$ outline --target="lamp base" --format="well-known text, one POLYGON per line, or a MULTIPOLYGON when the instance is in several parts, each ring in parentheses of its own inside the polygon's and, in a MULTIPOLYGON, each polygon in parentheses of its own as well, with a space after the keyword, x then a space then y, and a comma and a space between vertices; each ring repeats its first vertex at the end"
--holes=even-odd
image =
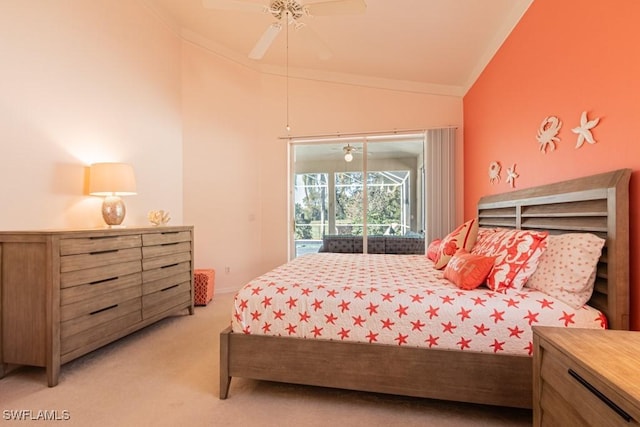
POLYGON ((126 209, 125 205, 123 201, 120 197, 116 196, 107 196, 104 200, 102 206, 102 215, 105 222, 109 227, 120 226, 124 219, 126 214, 126 209))

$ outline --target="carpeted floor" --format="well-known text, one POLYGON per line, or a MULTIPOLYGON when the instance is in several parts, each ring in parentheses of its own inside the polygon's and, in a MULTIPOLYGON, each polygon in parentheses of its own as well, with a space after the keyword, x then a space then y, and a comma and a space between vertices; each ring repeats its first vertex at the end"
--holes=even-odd
POLYGON ((229 398, 223 401, 218 399, 218 332, 229 324, 232 294, 219 294, 207 307, 196 307, 195 316, 176 316, 156 324, 63 366, 58 387, 47 388, 44 369, 25 367, 13 371, 0 381, 0 426, 10 425, 129 426, 339 426, 531 426, 531 411, 366 393, 237 379, 232 380, 229 398), (46 416, 59 418, 50 422, 39 419, 46 416))

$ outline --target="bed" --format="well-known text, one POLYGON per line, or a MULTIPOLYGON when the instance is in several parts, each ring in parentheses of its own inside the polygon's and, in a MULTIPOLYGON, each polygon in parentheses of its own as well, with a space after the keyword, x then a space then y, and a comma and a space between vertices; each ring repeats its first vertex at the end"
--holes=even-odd
MULTIPOLYGON (((230 326, 220 333, 220 399, 227 398, 232 377, 238 377, 420 397, 504 406, 528 408, 532 407, 532 359, 528 354, 520 355, 440 349, 335 340, 324 340, 234 332, 230 326)), ((607 173, 481 198, 478 204, 478 219, 480 226, 530 230, 544 230, 552 234, 587 232, 604 238, 606 242, 598 263, 596 283, 588 305, 605 314, 609 329, 628 329, 629 316, 628 189, 631 170, 625 169, 607 173)), ((385 255, 393 257, 410 257, 410 255, 385 255)))

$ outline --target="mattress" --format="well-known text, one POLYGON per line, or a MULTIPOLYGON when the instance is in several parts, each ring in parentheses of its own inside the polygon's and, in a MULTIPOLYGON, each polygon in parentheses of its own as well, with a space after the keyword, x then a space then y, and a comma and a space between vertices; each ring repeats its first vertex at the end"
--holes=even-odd
POLYGON ((320 253, 302 256, 250 281, 235 295, 231 329, 237 333, 284 336, 313 339, 345 341, 530 356, 533 348, 531 327, 535 325, 602 329, 606 327, 606 317, 599 311, 587 305, 577 310, 544 293, 526 287, 520 291, 498 293, 483 287, 472 290, 459 289, 443 277, 443 272, 433 268, 433 262, 421 255, 354 254, 320 253))

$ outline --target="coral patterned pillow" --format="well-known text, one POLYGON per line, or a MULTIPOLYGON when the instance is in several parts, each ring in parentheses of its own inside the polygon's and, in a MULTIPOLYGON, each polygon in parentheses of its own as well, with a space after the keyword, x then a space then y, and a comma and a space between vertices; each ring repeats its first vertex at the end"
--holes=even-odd
POLYGON ((591 297, 595 281, 595 275, 598 261, 601 255, 605 240, 595 235, 588 233, 570 233, 559 235, 551 235, 547 237, 548 243, 547 248, 540 258, 538 267, 525 286, 547 293, 576 309, 581 308, 591 297))
POLYGON ((528 279, 534 272, 537 266, 539 258, 546 248, 547 243, 546 238, 549 233, 523 230, 501 229, 490 235, 484 236, 483 240, 475 245, 471 252, 478 255, 491 256, 496 258, 493 269, 487 279, 487 286, 491 289, 498 292, 505 292, 509 290, 521 290, 528 279))
POLYGON ((441 239, 434 239, 429 245, 427 251, 427 258, 435 262, 436 261, 439 247, 440 247, 441 239))
POLYGON ((469 252, 474 245, 476 240, 478 229, 478 223, 476 219, 473 219, 466 222, 458 227, 444 238, 442 240, 438 249, 435 262, 435 268, 440 269, 444 268, 448 262, 459 249, 463 248, 469 252))
POLYGON ((476 242, 475 244, 477 245, 482 244, 486 239, 491 237, 494 233, 498 231, 499 230, 495 228, 479 227, 478 230, 476 242))
POLYGON ((444 270, 444 277, 460 288, 467 290, 475 289, 484 283, 487 277, 494 265, 494 258, 471 254, 461 248, 448 262, 444 270))

